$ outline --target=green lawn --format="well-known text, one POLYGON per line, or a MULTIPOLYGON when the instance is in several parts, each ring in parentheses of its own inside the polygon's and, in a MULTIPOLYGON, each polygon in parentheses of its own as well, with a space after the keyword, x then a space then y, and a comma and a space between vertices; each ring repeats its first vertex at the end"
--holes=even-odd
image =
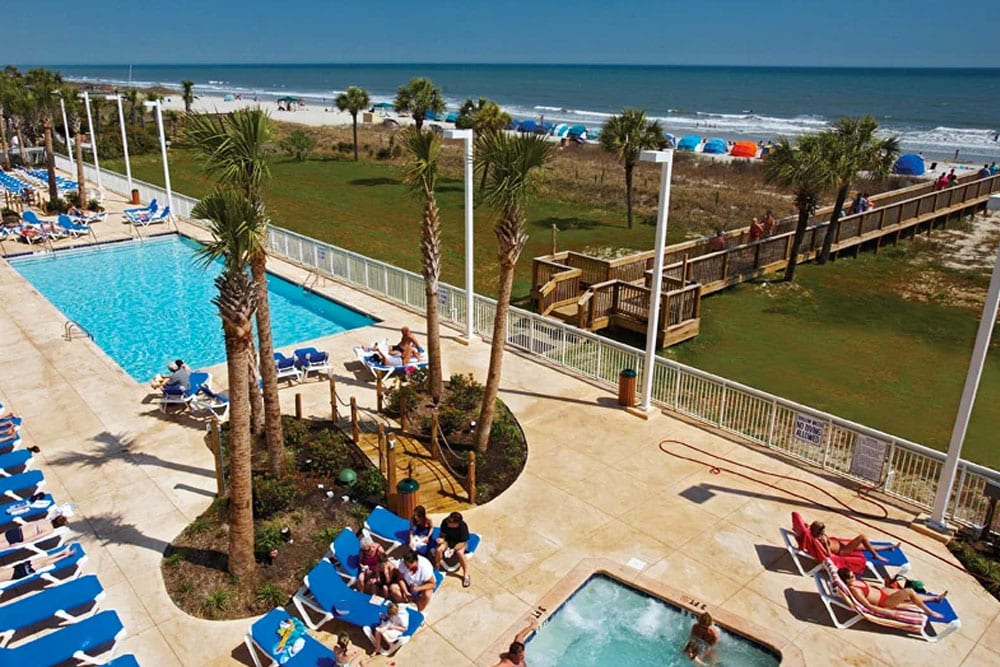
MULTIPOLYGON (((919 280, 919 271, 908 263, 906 245, 877 257, 863 254, 858 260, 841 260, 826 266, 802 265, 796 274, 796 284, 744 284, 703 300, 700 337, 669 350, 667 355, 682 362, 834 414, 942 450, 947 448, 978 325, 979 311, 938 302, 922 303, 901 298, 896 290, 908 281, 919 280)), ((962 457, 1000 469, 1000 454, 994 438, 1000 419, 1000 361, 995 340, 981 380, 977 402, 965 443, 962 457)))

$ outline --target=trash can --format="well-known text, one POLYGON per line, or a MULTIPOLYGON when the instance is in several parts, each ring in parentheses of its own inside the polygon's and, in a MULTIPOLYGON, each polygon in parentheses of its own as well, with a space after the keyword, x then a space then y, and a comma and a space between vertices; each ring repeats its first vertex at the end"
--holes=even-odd
POLYGON ((138 189, 131 189, 131 205, 140 205, 141 203, 139 191, 138 189))
POLYGON ((415 479, 407 477, 399 481, 396 486, 398 493, 398 502, 397 515, 408 519, 412 516, 417 503, 417 492, 421 486, 415 479))
POLYGON ((625 369, 620 372, 619 378, 618 395, 618 401, 621 406, 626 407, 635 407, 637 372, 633 369, 625 369))

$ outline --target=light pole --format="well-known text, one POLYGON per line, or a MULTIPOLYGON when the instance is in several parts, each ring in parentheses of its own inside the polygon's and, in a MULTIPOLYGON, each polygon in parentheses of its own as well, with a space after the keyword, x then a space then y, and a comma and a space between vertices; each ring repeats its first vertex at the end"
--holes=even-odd
POLYGON ((163 163, 165 186, 167 198, 167 205, 170 211, 170 217, 173 217, 174 211, 172 200, 172 194, 168 161, 162 113, 162 105, 161 100, 143 102, 146 108, 155 108, 156 112, 162 159, 163 163))
POLYGON ((132 176, 130 164, 130 159, 128 149, 128 142, 123 110, 122 96, 117 94, 105 96, 106 101, 116 101, 121 132, 125 166, 127 179, 128 192, 128 196, 131 196, 132 186, 132 176))
POLYGON ((466 341, 471 344, 474 333, 474 281, 473 238, 474 234, 473 215, 473 148, 474 134, 471 129, 449 129, 444 131, 445 138, 452 139, 462 139, 464 143, 465 219, 465 274, 466 296, 466 341))
POLYGON ((948 532, 945 515, 954 482, 960 455, 981 377, 1000 303, 1000 252, 998 252, 989 287, 964 387, 945 462, 939 479, 931 515, 928 521, 928 525, 938 531, 948 532))
POLYGON ((104 197, 101 171, 99 163, 96 128, 93 123, 91 110, 90 99, 88 91, 84 91, 83 96, 85 104, 90 138, 90 143, 93 156, 98 187, 99 198, 102 202, 104 197))
POLYGON ((651 405, 657 335, 659 327, 660 303, 662 292, 664 253, 668 219, 673 156, 673 150, 641 151, 639 160, 662 164, 655 242, 654 259, 652 274, 647 330, 645 361, 643 378, 644 382, 642 411, 651 412, 651 405))
POLYGON ((67 150, 68 157, 71 167, 75 169, 75 160, 72 147, 70 141, 69 129, 65 104, 65 100, 62 94, 62 91, 53 91, 59 95, 62 118, 64 129, 64 134, 67 150))

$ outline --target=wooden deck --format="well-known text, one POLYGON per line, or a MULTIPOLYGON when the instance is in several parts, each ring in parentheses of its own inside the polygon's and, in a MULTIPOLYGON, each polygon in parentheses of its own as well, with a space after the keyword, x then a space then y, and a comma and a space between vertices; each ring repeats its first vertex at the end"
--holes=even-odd
MULTIPOLYGON (((417 497, 417 504, 423 504, 429 513, 447 513, 453 511, 463 511, 473 506, 468 501, 468 495, 462 484, 441 463, 434 460, 426 446, 410 436, 395 433, 390 435, 396 442, 397 481, 409 475, 412 465, 412 476, 420 485, 417 497)), ((375 466, 379 466, 378 434, 374 433, 362 433, 360 437, 360 448, 369 458, 375 466)), ((395 489, 390 489, 391 494, 395 494, 395 489)))

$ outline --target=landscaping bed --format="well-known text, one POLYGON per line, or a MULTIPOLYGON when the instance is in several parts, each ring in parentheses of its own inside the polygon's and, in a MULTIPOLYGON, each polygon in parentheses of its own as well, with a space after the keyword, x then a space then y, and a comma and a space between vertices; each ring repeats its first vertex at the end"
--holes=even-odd
POLYGON ((978 532, 974 535, 964 531, 948 543, 948 548, 965 567, 976 576, 981 585, 994 597, 1000 600, 1000 544, 994 543, 979 539, 978 532))

